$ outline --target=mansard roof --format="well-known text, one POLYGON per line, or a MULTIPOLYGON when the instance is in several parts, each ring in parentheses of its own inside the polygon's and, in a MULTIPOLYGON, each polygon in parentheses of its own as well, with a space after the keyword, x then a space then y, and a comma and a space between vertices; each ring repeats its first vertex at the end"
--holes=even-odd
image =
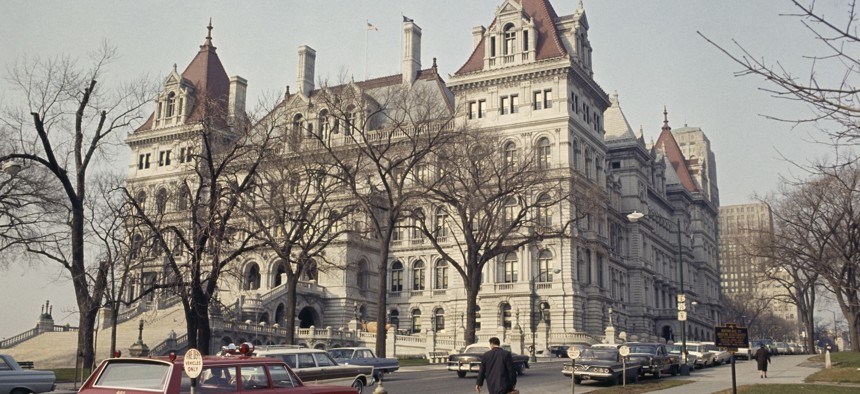
POLYGON ((687 167, 686 159, 676 141, 668 124, 667 113, 664 108, 664 125, 656 143, 654 144, 655 149, 660 149, 671 164, 673 169, 677 176, 677 182, 681 185, 688 191, 692 193, 699 191, 687 167))
MULTIPOLYGON (((524 12, 533 22, 537 31, 537 39, 535 59, 540 60, 555 58, 567 55, 555 24, 558 17, 549 0, 509 0, 520 4, 524 12)), ((454 75, 460 75, 483 70, 486 39, 486 34, 474 49, 468 60, 454 75)), ((494 19, 490 26, 495 25, 499 21, 494 19)))
MULTIPOLYGON (((199 122, 207 119, 215 125, 220 126, 226 125, 226 119, 228 111, 229 88, 229 78, 216 52, 216 48, 212 43, 211 32, 212 28, 211 24, 207 27, 209 32, 195 57, 181 74, 182 78, 194 85, 194 97, 192 111, 186 119, 186 124, 199 122)), ((135 131, 148 130, 152 128, 154 117, 154 112, 143 125, 135 131)))

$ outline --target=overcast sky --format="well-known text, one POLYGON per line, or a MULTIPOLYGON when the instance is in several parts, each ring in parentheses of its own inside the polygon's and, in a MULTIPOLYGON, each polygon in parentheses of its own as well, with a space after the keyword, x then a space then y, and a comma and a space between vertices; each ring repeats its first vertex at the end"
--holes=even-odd
MULTIPOLYGON (((54 1, 7 0, 0 2, 0 60, 5 66, 25 55, 48 57, 67 54, 83 58, 105 39, 118 48, 122 58, 113 65, 107 78, 116 81, 146 73, 161 82, 176 62, 180 71, 190 62, 204 39, 210 16, 213 24, 213 42, 228 75, 239 75, 249 80, 248 106, 264 95, 283 94, 286 85, 296 86, 296 48, 306 44, 316 50, 316 77, 336 81, 343 72, 361 81, 365 74, 365 38, 367 33, 367 73, 370 78, 400 73, 400 46, 402 14, 413 19, 422 29, 422 68, 430 67, 435 56, 442 76, 450 75, 466 61, 472 49, 471 28, 489 24, 502 0, 394 0, 208 1, 54 1), (379 28, 375 31, 366 31, 367 22, 379 28)), ((746 203, 754 193, 765 194, 774 190, 780 174, 788 174, 789 168, 780 155, 799 161, 816 159, 825 150, 811 143, 810 131, 765 119, 760 115, 791 116, 805 111, 804 107, 771 98, 759 88, 765 86, 760 78, 733 76, 739 68, 695 32, 700 31, 717 42, 730 47, 735 39, 770 64, 777 60, 804 76, 811 64, 801 56, 822 52, 797 19, 779 15, 794 11, 789 1, 707 0, 586 0, 584 4, 590 28, 595 79, 608 94, 615 92, 633 129, 643 128, 646 140, 656 139, 662 124, 664 104, 668 110, 670 127, 701 126, 711 141, 716 157, 718 182, 722 205, 746 203)), ((12 266, 0 275, 0 322, 0 337, 10 337, 34 326, 46 298, 55 306, 53 315, 58 322, 77 325, 73 290, 56 265, 29 267, 18 256, 0 256, 12 266)), ((557 15, 572 14, 577 7, 577 0, 553 0, 557 15)), ((0 80, 0 105, 18 105, 4 80, 0 80)), ((829 15, 842 16, 846 8, 836 8, 833 1, 823 5, 829 15)), ((121 157, 115 161, 125 165, 129 158, 121 157)))

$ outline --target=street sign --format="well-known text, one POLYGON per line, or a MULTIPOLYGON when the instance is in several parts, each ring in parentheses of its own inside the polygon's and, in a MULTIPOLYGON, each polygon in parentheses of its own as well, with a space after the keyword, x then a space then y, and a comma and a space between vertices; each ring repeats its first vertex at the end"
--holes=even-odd
POLYGON ((578 348, 572 347, 568 349, 568 354, 571 359, 575 359, 579 357, 580 355, 580 351, 578 348))
POLYGON ((681 321, 686 321, 687 319, 687 312, 682 310, 681 309, 678 313, 678 320, 681 321))
POLYGON ((202 354, 196 349, 191 348, 187 351, 184 356, 184 370, 190 378, 195 379, 201 374, 203 366, 203 361, 202 354))
POLYGON ((733 323, 727 323, 724 327, 715 326, 715 346, 729 348, 749 348, 749 342, 747 328, 745 327, 739 327, 733 323))
POLYGON ((630 352, 630 348, 628 346, 624 345, 620 347, 619 348, 619 354, 623 357, 624 357, 628 356, 630 352))
POLYGON ((678 303, 677 307, 678 311, 686 311, 686 304, 684 303, 678 303))
POLYGON ((676 298, 678 303, 684 303, 686 302, 686 298, 684 294, 678 294, 676 298))

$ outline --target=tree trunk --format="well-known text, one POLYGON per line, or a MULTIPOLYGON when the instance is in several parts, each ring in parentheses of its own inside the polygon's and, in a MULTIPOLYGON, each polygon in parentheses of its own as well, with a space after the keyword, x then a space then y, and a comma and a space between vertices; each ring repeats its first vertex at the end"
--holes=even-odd
POLYGON ((464 340, 467 345, 476 343, 476 316, 477 296, 480 284, 476 286, 473 280, 468 280, 466 287, 466 299, 467 303, 466 314, 466 323, 464 340))
POLYGON ((82 358, 82 365, 87 367, 92 365, 94 360, 93 341, 94 324, 96 316, 97 315, 88 309, 84 312, 81 312, 79 316, 78 347, 78 353, 82 358))
POLYGON ((287 301, 284 326, 286 330, 286 344, 295 344, 295 334, 296 330, 295 321, 297 297, 297 291, 298 275, 292 274, 287 277, 287 301))
POLYGON ((376 345, 375 349, 377 357, 386 358, 386 326, 387 296, 387 264, 393 224, 390 224, 384 234, 381 240, 380 255, 380 259, 378 263, 378 283, 376 329, 376 345))

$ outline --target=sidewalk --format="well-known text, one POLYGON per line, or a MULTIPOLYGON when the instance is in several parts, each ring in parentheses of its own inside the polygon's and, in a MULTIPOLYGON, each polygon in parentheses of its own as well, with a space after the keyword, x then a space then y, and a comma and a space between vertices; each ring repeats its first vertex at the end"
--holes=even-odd
MULTIPOLYGON (((809 355, 795 355, 793 356, 784 356, 772 357, 772 362, 768 369, 768 379, 761 379, 758 372, 754 361, 744 361, 736 363, 736 374, 737 386, 762 383, 775 384, 794 384, 804 383, 804 378, 824 367, 823 363, 819 365, 807 361, 809 355)), ((653 392, 664 394, 686 394, 694 391, 698 393, 711 393, 732 388, 731 367, 727 365, 713 369, 693 371, 691 378, 696 382, 669 389, 653 392), (713 371, 717 373, 708 373, 713 371)))

